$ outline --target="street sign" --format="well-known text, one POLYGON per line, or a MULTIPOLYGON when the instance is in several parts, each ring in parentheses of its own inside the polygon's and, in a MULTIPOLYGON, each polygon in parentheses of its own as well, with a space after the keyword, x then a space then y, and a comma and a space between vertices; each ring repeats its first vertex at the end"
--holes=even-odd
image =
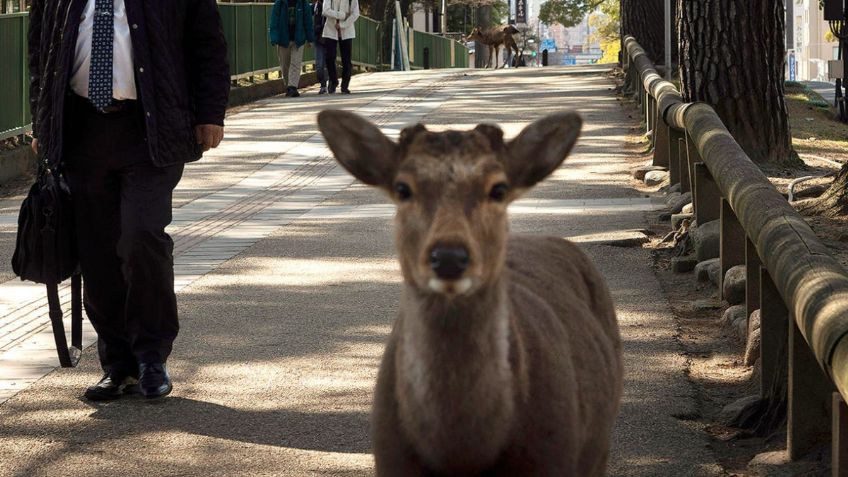
POLYGON ((795 52, 790 50, 788 53, 789 80, 790 81, 796 81, 797 62, 795 52))
POLYGON ((552 52, 556 51, 556 43, 554 39, 548 38, 546 38, 541 40, 540 46, 540 50, 546 50, 550 52, 552 52))
POLYGON ((515 13, 516 24, 519 26, 526 27, 527 21, 527 0, 515 0, 516 4, 516 15, 515 13))
POLYGON ((829 79, 843 79, 844 73, 843 60, 828 60, 828 75, 829 79))

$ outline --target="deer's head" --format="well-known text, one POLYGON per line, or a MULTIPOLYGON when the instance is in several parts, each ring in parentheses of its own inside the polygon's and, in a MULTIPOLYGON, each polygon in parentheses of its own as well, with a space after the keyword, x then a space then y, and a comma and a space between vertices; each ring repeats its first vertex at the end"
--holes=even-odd
POLYGON ((318 115, 319 127, 338 161, 356 178, 387 193, 397 206, 396 223, 396 239, 404 280, 423 293, 441 294, 450 298, 467 295, 495 283, 503 270, 508 232, 507 206, 524 192, 546 177, 562 163, 576 142, 582 121, 576 113, 568 112, 551 115, 529 125, 513 140, 505 142, 501 128, 483 124, 470 131, 430 132, 421 124, 402 130, 399 144, 389 139, 375 126, 362 117, 343 111, 324 111, 318 115))
POLYGON ((484 39, 483 38, 482 31, 480 27, 474 27, 471 32, 464 40, 464 42, 476 41, 480 41, 484 39))

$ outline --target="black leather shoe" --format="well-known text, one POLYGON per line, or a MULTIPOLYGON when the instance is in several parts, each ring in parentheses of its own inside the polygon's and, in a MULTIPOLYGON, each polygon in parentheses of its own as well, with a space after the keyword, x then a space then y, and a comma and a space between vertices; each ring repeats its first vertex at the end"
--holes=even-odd
POLYGON ((341 91, 342 94, 351 94, 351 92, 350 90, 346 88, 342 88, 341 91))
POLYGON ((119 399, 126 394, 133 394, 138 392, 137 380, 134 377, 122 372, 106 372, 101 380, 93 386, 87 388, 84 394, 85 398, 92 401, 107 401, 119 399))
POLYGON ((141 363, 139 366, 139 387, 142 394, 149 399, 161 398, 169 394, 172 389, 172 384, 164 363, 141 363))

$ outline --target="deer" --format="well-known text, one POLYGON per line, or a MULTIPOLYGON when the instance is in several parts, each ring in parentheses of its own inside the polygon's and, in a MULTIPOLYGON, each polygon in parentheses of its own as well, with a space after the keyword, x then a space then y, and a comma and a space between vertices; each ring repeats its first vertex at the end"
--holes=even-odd
POLYGON ((376 476, 604 476, 622 389, 622 351, 614 305, 604 278, 577 245, 562 238, 509 233, 507 206, 559 167, 576 142, 583 121, 573 112, 557 113, 531 123, 513 140, 505 141, 501 128, 483 123, 468 131, 433 132, 421 124, 403 129, 397 142, 387 137, 375 125, 354 113, 329 109, 318 114, 319 128, 338 163, 358 180, 382 191, 396 204, 395 239, 402 280, 398 311, 378 372, 371 415, 376 476))
POLYGON ((519 51, 516 43, 512 35, 520 32, 515 27, 511 25, 505 26, 497 26, 487 30, 483 31, 481 27, 475 27, 470 34, 466 37, 465 42, 476 41, 484 44, 488 47, 489 55, 488 61, 485 68, 490 68, 494 63, 494 69, 498 68, 499 61, 493 62, 493 57, 496 61, 500 56, 500 48, 502 44, 507 48, 508 54, 511 58, 513 54, 518 55, 519 51))

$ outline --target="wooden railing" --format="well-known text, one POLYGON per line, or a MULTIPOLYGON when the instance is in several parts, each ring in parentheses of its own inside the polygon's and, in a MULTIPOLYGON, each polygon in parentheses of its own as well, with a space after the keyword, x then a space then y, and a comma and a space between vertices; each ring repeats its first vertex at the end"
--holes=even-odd
POLYGON ((696 224, 719 219, 721 223, 720 258, 722 277, 734 265, 747 264, 746 308, 749 315, 758 308, 761 314, 761 404, 787 405, 787 449, 790 459, 796 459, 821 442, 823 432, 831 431, 833 452, 833 475, 848 475, 848 329, 848 272, 833 258, 808 225, 737 144, 712 107, 702 103, 684 103, 678 89, 660 76, 644 51, 633 37, 625 38, 624 64, 629 90, 634 92, 644 113, 654 150, 654 164, 667 167, 671 184, 679 183, 683 192, 692 191, 696 224))

